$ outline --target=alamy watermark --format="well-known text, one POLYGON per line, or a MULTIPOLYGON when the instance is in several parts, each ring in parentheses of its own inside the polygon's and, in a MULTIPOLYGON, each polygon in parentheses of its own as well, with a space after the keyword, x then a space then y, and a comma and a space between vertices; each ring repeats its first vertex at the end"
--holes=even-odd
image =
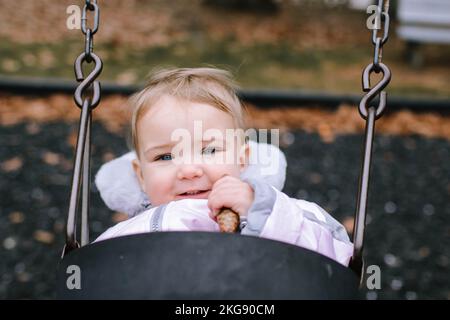
POLYGON ((381 13, 380 8, 376 5, 371 5, 367 7, 366 13, 371 14, 368 18, 366 22, 366 25, 368 29, 373 30, 380 30, 381 28, 381 13))
MULTIPOLYGON (((248 129, 244 131, 243 129, 230 129, 222 130, 211 128, 203 131, 203 125, 202 121, 196 120, 194 123, 193 135, 192 131, 182 128, 175 129, 172 133, 170 138, 173 145, 170 151, 171 159, 172 163, 177 165, 184 164, 228 165, 233 165, 242 163, 246 163, 250 165, 258 165, 263 175, 274 175, 278 173, 280 159, 278 153, 280 134, 279 129, 248 129), (249 140, 257 141, 261 147, 251 149, 249 154, 245 154, 245 146, 244 142, 249 140), (206 147, 196 142, 208 142, 206 147), (270 146, 265 147, 264 144, 270 142, 270 146)), ((153 159, 160 153, 154 153, 149 157, 153 159)))
POLYGON ((381 270, 379 266, 377 265, 371 265, 367 267, 366 272, 368 276, 366 280, 366 285, 367 289, 372 290, 380 290, 381 288, 381 270))
POLYGON ((69 265, 66 270, 66 274, 70 274, 69 275, 66 280, 66 285, 67 289, 72 290, 81 290, 81 268, 77 265, 69 265))
POLYGON ((80 30, 81 28, 81 22, 82 12, 81 8, 77 5, 71 5, 66 8, 66 13, 69 15, 66 20, 66 25, 69 30, 76 30, 74 29, 80 30))
MULTIPOLYGON (((71 5, 66 8, 66 12, 68 16, 66 20, 66 25, 69 30, 81 29, 81 21, 82 11, 79 5, 71 5)), ((368 29, 372 30, 376 29, 377 30, 381 29, 381 13, 380 8, 376 5, 371 5, 367 7, 366 13, 371 14, 366 21, 366 25, 368 29)), ((342 0, 327 0, 327 4, 334 5, 341 4, 342 0)))

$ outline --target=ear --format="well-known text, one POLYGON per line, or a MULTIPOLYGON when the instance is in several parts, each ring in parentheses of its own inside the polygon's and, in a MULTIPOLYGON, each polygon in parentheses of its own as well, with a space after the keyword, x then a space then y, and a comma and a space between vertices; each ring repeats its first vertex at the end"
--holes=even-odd
POLYGON ((248 142, 246 142, 241 146, 240 153, 239 161, 240 169, 241 174, 247 167, 249 163, 250 151, 250 147, 248 142))
POLYGON ((145 192, 145 186, 144 182, 143 175, 139 159, 133 159, 132 162, 132 166, 134 171, 136 175, 142 190, 145 192))

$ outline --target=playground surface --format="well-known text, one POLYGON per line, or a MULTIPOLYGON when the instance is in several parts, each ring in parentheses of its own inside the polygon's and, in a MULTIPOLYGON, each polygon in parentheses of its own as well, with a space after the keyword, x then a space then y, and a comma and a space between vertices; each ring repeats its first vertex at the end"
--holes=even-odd
MULTIPOLYGON (((382 286, 380 290, 362 290, 361 299, 450 299, 448 271, 449 265, 449 242, 450 206, 448 200, 450 193, 450 167, 443 165, 449 160, 450 140, 442 137, 428 137, 418 134, 398 135, 378 133, 375 140, 365 251, 367 265, 379 265, 382 273, 382 286)), ((54 298, 56 269, 64 243, 64 230, 69 198, 73 153, 77 127, 76 122, 59 120, 43 121, 28 119, 0 126, 0 192, 2 196, 0 200, 0 298, 15 299, 39 299, 54 298)), ((357 183, 361 158, 362 133, 358 132, 333 135, 333 139, 327 140, 327 135, 311 129, 307 131, 298 128, 283 130, 280 141, 288 161, 287 178, 284 192, 290 196, 318 203, 346 226, 348 233, 352 230, 357 183)), ((93 127, 92 173, 96 174, 101 164, 128 151, 123 129, 106 126, 106 122, 95 121, 93 127)), ((112 225, 126 218, 124 214, 107 209, 94 185, 91 200, 91 238, 93 239, 112 225)))
MULTIPOLYGON (((241 88, 309 90, 320 93, 361 95, 361 71, 373 58, 372 34, 365 26, 366 12, 350 11, 346 6, 325 7, 318 1, 279 1, 279 10, 275 12, 242 12, 205 6, 203 0, 183 1, 108 0, 101 3, 101 27, 95 37, 95 51, 105 64, 99 81, 128 85, 142 84, 150 71, 157 67, 193 67, 211 65, 231 70, 241 88)), ((421 48, 425 63, 417 70, 407 63, 406 44, 395 35, 396 19, 393 11, 390 36, 383 53, 383 61, 392 69, 393 77, 388 89, 387 114, 376 122, 365 244, 366 266, 375 265, 381 269, 381 289, 370 290, 363 284, 360 299, 450 299, 450 228, 450 116, 444 112, 389 109, 389 98, 394 95, 412 99, 419 97, 429 99, 450 97, 450 46, 430 44, 421 48)), ((80 110, 74 104, 72 96, 61 94, 31 96, 25 92, 15 95, 9 92, 0 92, 0 299, 55 299, 56 270, 65 240, 64 232, 67 215, 80 110)), ((280 129, 280 146, 287 158, 287 180, 283 191, 291 197, 316 202, 344 225, 348 233, 352 232, 365 123, 354 105, 342 105, 333 110, 314 105, 290 108, 281 105, 263 109, 248 104, 251 128, 280 129)), ((0 0, 0 76, 67 80, 74 81, 73 62, 84 49, 84 37, 79 30, 68 30, 66 8, 74 3, 70 0, 10 1, 0 0)), ((125 96, 103 96, 99 107, 93 112, 92 153, 92 176, 106 162, 129 151, 126 141, 129 119, 125 96)), ((92 240, 112 225, 127 218, 124 213, 108 210, 92 182, 90 234, 92 240)))

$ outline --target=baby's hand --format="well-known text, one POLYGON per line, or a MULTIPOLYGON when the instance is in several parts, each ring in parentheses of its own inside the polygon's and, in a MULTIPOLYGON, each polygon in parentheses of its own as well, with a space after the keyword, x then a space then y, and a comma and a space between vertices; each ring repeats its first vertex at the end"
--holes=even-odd
POLYGON ((216 221, 216 216, 223 207, 228 208, 239 214, 240 217, 245 217, 254 200, 254 189, 248 184, 235 177, 229 176, 225 176, 216 181, 213 186, 208 198, 208 206, 211 211, 210 216, 216 221))

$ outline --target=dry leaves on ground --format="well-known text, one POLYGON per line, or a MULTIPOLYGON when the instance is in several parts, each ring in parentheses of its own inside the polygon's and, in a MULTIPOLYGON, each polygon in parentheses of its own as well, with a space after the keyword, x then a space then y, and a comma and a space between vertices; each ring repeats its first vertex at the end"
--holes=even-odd
MULTIPOLYGON (((277 128, 283 131, 299 129, 309 132, 317 132, 325 142, 332 142, 337 135, 363 133, 365 124, 360 117, 356 106, 342 105, 336 110, 331 110, 315 107, 303 108, 285 107, 279 107, 267 109, 260 109, 248 104, 249 126, 256 128, 277 128)), ((63 121, 73 123, 79 121, 80 109, 74 105, 72 97, 67 95, 54 95, 47 97, 31 98, 19 96, 2 95, 0 99, 0 125, 12 125, 24 122, 29 122, 27 128, 32 132, 39 132, 39 128, 35 123, 44 123, 56 121, 63 121)), ((376 124, 377 133, 400 135, 408 135, 417 134, 432 138, 441 138, 450 139, 450 116, 436 113, 415 113, 408 110, 404 110, 384 115, 376 124)), ((127 104, 127 98, 123 96, 108 96, 103 99, 99 107, 94 110, 93 116, 94 120, 99 121, 111 132, 124 135, 129 126, 130 113, 127 104)), ((22 165, 20 157, 8 160, 1 165, 3 170, 18 170, 22 165)), ((44 162, 57 165, 59 159, 54 154, 43 154, 44 162)), ((75 147, 77 135, 75 131, 70 135, 69 144, 75 147)))
MULTIPOLYGON (((214 39, 226 39, 231 37, 242 43, 249 44, 259 42, 288 42, 300 47, 321 48, 332 48, 338 44, 367 41, 367 29, 356 19, 351 19, 331 9, 323 9, 287 1, 282 2, 278 13, 262 15, 249 12, 230 11, 211 8, 203 5, 201 0, 148 1, 134 0, 109 0, 100 2, 101 15, 100 26, 95 42, 111 43, 117 45, 132 45, 136 47, 164 46, 174 42, 195 38, 210 37, 214 39)), ((77 39, 81 36, 80 30, 69 30, 66 23, 69 16, 65 10, 75 2, 68 0, 53 1, 49 0, 32 1, 28 0, 0 0, 0 36, 18 43, 57 42, 70 38, 77 39)), ((91 13, 87 19, 93 19, 91 13)))

